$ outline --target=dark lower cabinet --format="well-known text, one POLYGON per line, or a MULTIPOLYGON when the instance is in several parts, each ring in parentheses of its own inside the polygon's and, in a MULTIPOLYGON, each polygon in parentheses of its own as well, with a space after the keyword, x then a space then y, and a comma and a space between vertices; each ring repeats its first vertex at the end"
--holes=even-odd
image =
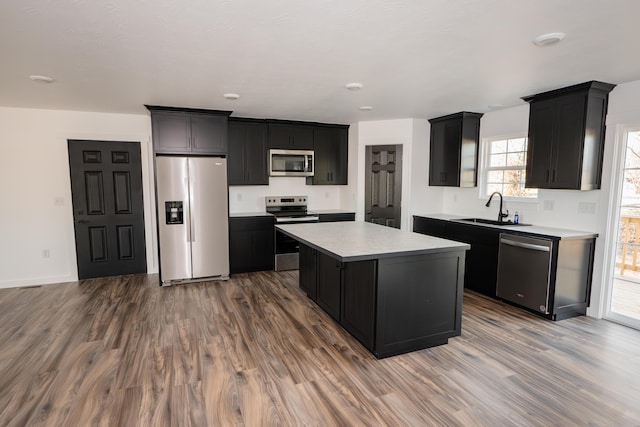
POLYGON ((342 316, 342 326, 348 331, 369 349, 373 349, 375 342, 375 316, 377 288, 377 265, 376 261, 358 261, 345 264, 344 275, 342 316))
POLYGON ((322 214, 322 213, 318 215, 319 217, 319 222, 332 222, 351 221, 355 221, 355 213, 340 213, 322 214))
POLYGON ((496 287, 499 240, 499 230, 443 220, 414 216, 413 231, 420 233, 471 244, 471 248, 467 253, 465 261, 465 287, 491 297, 496 297, 496 287))
POLYGON ((229 217, 230 269, 231 274, 247 272, 270 270, 274 270, 274 229, 273 218, 269 216, 258 216, 254 217, 229 217))
MULTIPOLYGON (((528 309, 532 312, 552 320, 558 320, 586 314, 586 310, 589 305, 592 280, 593 262, 595 250, 595 238, 571 239, 562 239, 551 236, 541 236, 552 241, 550 270, 548 274, 548 288, 534 290, 548 296, 548 313, 528 309)), ((521 232, 496 228, 465 224, 459 222, 414 216, 413 232, 468 243, 472 246, 466 255, 464 284, 467 288, 491 297, 503 299, 496 294, 499 264, 500 236, 503 232, 531 237, 541 237, 532 233, 527 233, 524 227, 521 232)), ((528 259, 517 259, 517 261, 526 263, 528 259)), ((514 289, 518 289, 518 283, 514 283, 514 289)), ((527 309, 523 304, 513 303, 527 309)), ((522 268, 523 274, 526 268, 522 268)))
POLYGON ((301 244, 299 247, 299 283, 300 287, 307 295, 311 299, 315 301, 317 298, 317 259, 318 252, 306 245, 301 244))
POLYGON ((341 296, 341 277, 342 263, 334 259, 323 253, 317 252, 317 270, 318 274, 317 279, 318 283, 317 288, 317 295, 316 302, 328 313, 336 320, 340 320, 341 296))
POLYGON ((407 256, 348 262, 343 262, 301 243, 300 248, 300 286, 307 294, 314 301, 378 358, 386 357, 447 343, 449 338, 461 334, 461 317, 465 252, 461 251, 407 256), (314 298, 314 282, 317 292, 314 298))

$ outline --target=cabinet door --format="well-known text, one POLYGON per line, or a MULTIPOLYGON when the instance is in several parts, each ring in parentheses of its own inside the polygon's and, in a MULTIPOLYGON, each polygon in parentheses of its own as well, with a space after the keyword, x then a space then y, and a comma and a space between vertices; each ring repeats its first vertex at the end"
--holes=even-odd
POLYGON ((437 237, 446 238, 445 226, 446 222, 444 221, 414 216, 413 231, 418 233, 437 237))
POLYGON ((460 155, 462 132, 462 124, 461 119, 452 119, 439 122, 432 123, 431 128, 430 153, 429 166, 429 186, 459 186, 460 162, 460 155))
POLYGON ((170 113, 152 112, 153 143, 155 152, 160 153, 166 153, 185 154, 190 152, 190 140, 191 136, 190 129, 190 120, 188 114, 178 113, 170 113))
POLYGON ((226 154, 227 150, 227 116, 222 116, 200 115, 195 114, 191 116, 191 152, 201 154, 226 154))
POLYGON ((269 148, 284 149, 292 149, 313 150, 313 126, 301 124, 277 123, 269 123, 269 148))
POLYGON ((374 346, 375 328, 375 311, 377 290, 376 261, 345 262, 343 289, 343 303, 341 320, 341 324, 368 349, 373 351, 374 346))
POLYGON ((556 100, 543 100, 545 101, 532 102, 530 108, 529 131, 526 172, 526 187, 535 188, 547 188, 549 182, 551 177, 551 166, 552 148, 554 144, 554 136, 555 114, 556 100))
POLYGON ((585 112, 587 97, 585 93, 577 93, 557 98, 554 144, 554 151, 552 156, 551 173, 549 188, 566 189, 580 189, 581 168, 585 136, 585 112))
POLYGON ((269 185, 267 161, 267 125, 264 123, 254 123, 230 121, 228 127, 228 151, 229 185, 269 185))
POLYGON ((314 177, 310 179, 311 183, 315 185, 347 185, 348 153, 348 130, 342 128, 320 127, 316 127, 314 131, 314 148, 315 172, 314 177))
POLYGON ((300 243, 299 252, 299 284, 301 289, 307 294, 308 298, 316 301, 317 297, 317 251, 306 245, 300 243))
POLYGON ((316 302, 329 314, 338 322, 340 318, 341 286, 341 263, 335 259, 318 251, 318 275, 317 298, 316 302))
POLYGON ((338 213, 334 214, 319 214, 319 222, 334 222, 351 221, 355 221, 355 213, 338 213))
POLYGON ((273 270, 275 260, 274 233, 272 220, 269 218, 268 224, 262 229, 253 231, 252 236, 252 250, 251 254, 253 267, 252 271, 258 271, 273 270))
MULTIPOLYGON (((252 230, 230 230, 230 235, 229 239, 230 247, 230 271, 232 274, 252 271, 252 260, 250 255, 252 252, 252 230)), ((231 221, 230 226, 234 223, 231 221)))

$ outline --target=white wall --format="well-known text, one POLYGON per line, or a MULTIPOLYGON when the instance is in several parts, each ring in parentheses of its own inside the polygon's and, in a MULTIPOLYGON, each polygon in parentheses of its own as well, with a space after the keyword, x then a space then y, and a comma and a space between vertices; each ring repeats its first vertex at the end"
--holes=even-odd
POLYGON ((155 217, 153 193, 152 156, 150 139, 151 131, 150 118, 145 115, 129 115, 9 108, 0 108, 0 199, 4 203, 0 213, 0 288, 7 287, 61 282, 77 280, 77 273, 67 145, 67 139, 85 139, 123 141, 137 141, 141 142, 147 262, 149 272, 157 272, 157 265, 155 243, 155 217), (55 206, 55 198, 62 198, 63 206, 55 206), (45 259, 42 252, 49 249, 50 257, 45 259))

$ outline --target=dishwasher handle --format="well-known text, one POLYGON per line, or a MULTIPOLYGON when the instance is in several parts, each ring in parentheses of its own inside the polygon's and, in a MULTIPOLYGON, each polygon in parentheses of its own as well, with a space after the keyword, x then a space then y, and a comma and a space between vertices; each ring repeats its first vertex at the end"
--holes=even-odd
POLYGON ((547 246, 538 245, 527 243, 519 242, 503 238, 499 241, 503 244, 528 249, 544 252, 550 252, 550 248, 547 246))

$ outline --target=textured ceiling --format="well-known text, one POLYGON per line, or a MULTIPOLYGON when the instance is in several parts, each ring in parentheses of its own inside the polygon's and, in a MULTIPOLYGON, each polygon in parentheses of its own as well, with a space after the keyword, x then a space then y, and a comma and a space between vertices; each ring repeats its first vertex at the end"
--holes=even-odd
POLYGON ((491 103, 508 107, 523 104, 519 97, 590 80, 600 80, 617 84, 640 79, 640 37, 638 33, 640 6, 639 0, 162 0, 9 0, 0 2, 0 106, 26 107, 145 114, 144 104, 232 110, 235 116, 263 117, 343 123, 408 117, 429 118, 460 111, 487 112, 491 103), (568 33, 562 44, 542 49, 534 46, 530 41, 540 34, 558 31, 568 33), (50 75, 58 81, 52 85, 33 83, 27 77, 32 74, 50 75), (365 84, 360 92, 346 91, 343 84, 356 81, 365 84), (242 95, 238 101, 228 101, 221 96, 228 91, 242 95), (358 106, 373 105, 374 111, 361 112, 358 106))

